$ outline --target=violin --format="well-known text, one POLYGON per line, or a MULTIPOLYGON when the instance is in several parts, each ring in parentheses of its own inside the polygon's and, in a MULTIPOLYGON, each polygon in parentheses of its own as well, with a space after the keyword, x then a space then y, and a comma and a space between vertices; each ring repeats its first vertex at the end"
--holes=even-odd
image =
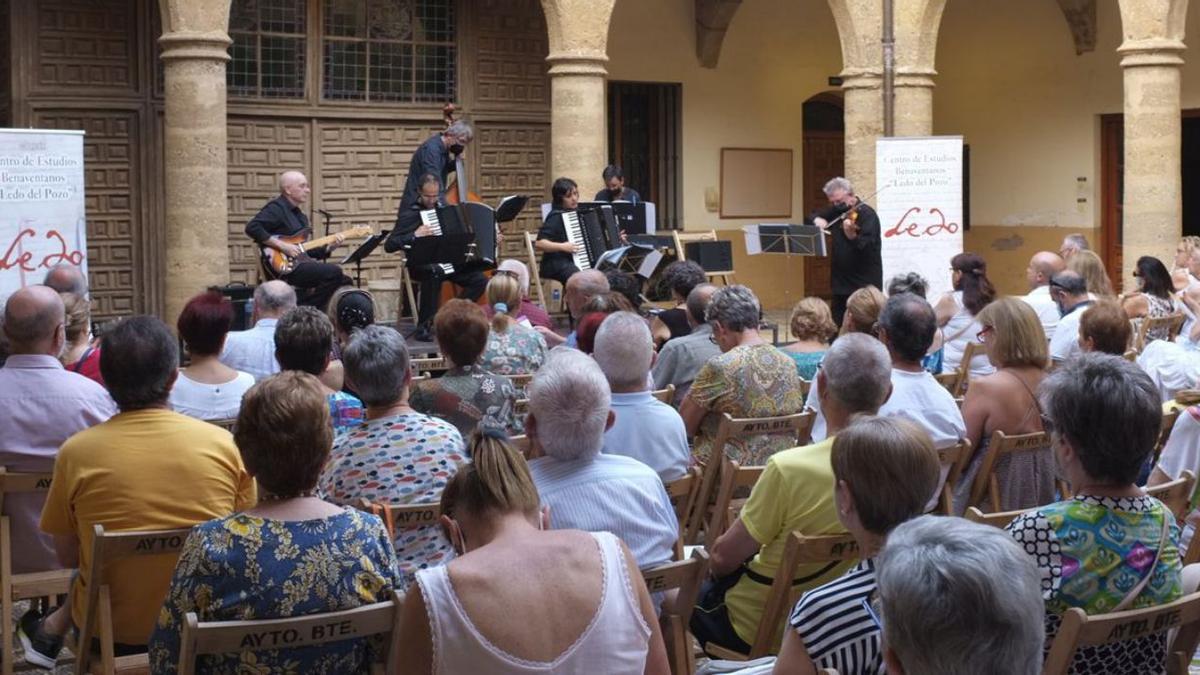
MULTIPOLYGON (((465 170, 465 165, 461 154, 455 157, 455 184, 447 186, 444 197, 446 204, 451 205, 469 202, 482 202, 482 198, 469 190, 467 174, 465 170)), ((457 110, 457 105, 448 102, 443 108, 444 123, 447 129, 454 123, 454 115, 457 110)))

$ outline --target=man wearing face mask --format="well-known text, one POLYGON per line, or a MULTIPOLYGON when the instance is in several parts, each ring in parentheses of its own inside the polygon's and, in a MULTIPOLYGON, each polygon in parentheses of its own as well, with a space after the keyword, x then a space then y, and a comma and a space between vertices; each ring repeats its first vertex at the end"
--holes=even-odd
POLYGON ((398 210, 398 219, 406 213, 417 201, 420 196, 420 179, 427 174, 432 174, 440 180, 439 198, 443 197, 449 174, 455 170, 455 158, 461 155, 473 138, 473 130, 466 122, 456 121, 441 133, 433 136, 419 146, 412 156, 405 185, 398 210))
POLYGON ((882 288, 881 236, 879 219, 874 209, 862 202, 854 192, 852 184, 844 177, 836 177, 825 184, 823 191, 831 205, 812 213, 812 223, 822 228, 828 228, 827 233, 832 235, 831 272, 832 310, 835 323, 840 326, 848 297, 860 288, 871 285, 882 288), (832 228, 829 224, 836 220, 832 228))
POLYGON ((625 186, 625 181, 622 169, 616 165, 609 165, 603 170, 602 176, 607 188, 598 191, 593 201, 598 202, 627 201, 635 204, 643 201, 640 195, 634 190, 625 186))

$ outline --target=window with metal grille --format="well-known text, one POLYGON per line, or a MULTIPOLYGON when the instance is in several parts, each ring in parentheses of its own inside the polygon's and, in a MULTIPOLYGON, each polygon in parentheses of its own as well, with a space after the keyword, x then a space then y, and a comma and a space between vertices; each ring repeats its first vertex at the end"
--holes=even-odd
POLYGON ((230 96, 273 98, 304 98, 305 91, 306 0, 232 0, 229 34, 233 41, 230 50, 231 60, 227 68, 227 91, 230 96))
POLYGON ((325 0, 323 38, 323 98, 327 100, 347 100, 401 102, 439 102, 453 100, 456 90, 456 60, 454 0, 325 0))

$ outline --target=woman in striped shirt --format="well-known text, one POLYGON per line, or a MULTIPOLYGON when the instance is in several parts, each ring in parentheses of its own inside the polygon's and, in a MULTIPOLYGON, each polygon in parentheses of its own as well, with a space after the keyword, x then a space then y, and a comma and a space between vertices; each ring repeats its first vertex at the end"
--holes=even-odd
POLYGON ((922 513, 927 502, 936 489, 940 473, 937 455, 929 435, 921 428, 901 418, 869 417, 860 419, 836 436, 830 457, 835 478, 834 495, 839 520, 853 536, 863 558, 842 577, 804 594, 793 610, 774 671, 775 675, 815 674, 819 669, 831 668, 844 675, 885 673, 879 622, 870 604, 876 588, 874 558, 888 532, 895 526, 922 513))

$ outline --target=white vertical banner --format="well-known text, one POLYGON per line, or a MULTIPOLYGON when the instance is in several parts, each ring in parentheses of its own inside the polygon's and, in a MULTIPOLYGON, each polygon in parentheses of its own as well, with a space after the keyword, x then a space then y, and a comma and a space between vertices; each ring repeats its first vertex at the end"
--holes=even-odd
POLYGON ((0 299, 27 285, 41 283, 47 270, 61 262, 80 266, 86 278, 86 229, 84 187, 83 131, 0 129, 0 299))
POLYGON ((929 281, 928 299, 934 304, 942 294, 952 290, 949 260, 963 250, 962 177, 963 144, 961 135, 940 137, 916 137, 878 138, 876 146, 876 183, 880 190, 876 198, 876 208, 881 224, 883 279, 885 284, 893 275, 916 271, 929 281))

